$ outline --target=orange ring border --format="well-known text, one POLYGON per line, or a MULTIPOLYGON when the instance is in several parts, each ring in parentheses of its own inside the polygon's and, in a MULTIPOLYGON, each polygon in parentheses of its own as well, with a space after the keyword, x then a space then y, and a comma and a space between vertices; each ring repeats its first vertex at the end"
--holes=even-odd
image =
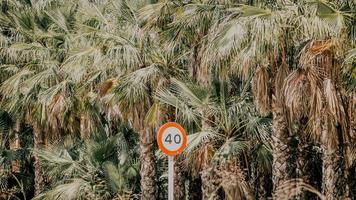
POLYGON ((162 151, 164 153, 167 155, 172 156, 178 155, 178 154, 182 153, 186 146, 187 140, 186 132, 184 128, 179 124, 175 122, 168 122, 166 123, 160 127, 160 128, 157 135, 157 142, 159 147, 162 151), (174 127, 178 129, 182 134, 183 138, 183 142, 180 148, 174 151, 171 151, 164 147, 164 146, 161 139, 163 136, 164 131, 170 127, 174 127))

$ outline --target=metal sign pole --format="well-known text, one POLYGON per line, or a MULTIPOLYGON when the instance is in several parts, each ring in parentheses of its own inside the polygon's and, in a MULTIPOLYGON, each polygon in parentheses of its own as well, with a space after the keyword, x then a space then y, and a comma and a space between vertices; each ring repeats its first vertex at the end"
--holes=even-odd
POLYGON ((174 156, 168 156, 168 200, 174 200, 174 156))

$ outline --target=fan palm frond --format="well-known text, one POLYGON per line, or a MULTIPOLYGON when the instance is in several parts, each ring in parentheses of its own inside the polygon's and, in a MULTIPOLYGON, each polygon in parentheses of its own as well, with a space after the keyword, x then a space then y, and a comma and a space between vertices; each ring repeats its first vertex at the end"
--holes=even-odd
POLYGON ((275 198, 277 199, 281 199, 285 200, 292 199, 303 192, 303 191, 307 191, 315 194, 322 200, 326 198, 317 190, 308 184, 306 183, 301 179, 294 179, 285 182, 278 187, 274 195, 275 198))

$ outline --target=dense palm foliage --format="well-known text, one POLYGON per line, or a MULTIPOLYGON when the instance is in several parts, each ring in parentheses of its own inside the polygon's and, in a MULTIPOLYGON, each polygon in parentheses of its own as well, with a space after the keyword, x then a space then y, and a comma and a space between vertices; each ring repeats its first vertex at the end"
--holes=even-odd
POLYGON ((139 0, 135 1, 121 0, 0 0, 0 199, 167 199, 167 158, 157 148, 155 136, 159 126, 168 121, 178 121, 188 132, 188 147, 176 160, 175 199, 321 199, 332 200, 356 198, 356 31, 355 20, 356 2, 352 0, 297 0, 139 0))

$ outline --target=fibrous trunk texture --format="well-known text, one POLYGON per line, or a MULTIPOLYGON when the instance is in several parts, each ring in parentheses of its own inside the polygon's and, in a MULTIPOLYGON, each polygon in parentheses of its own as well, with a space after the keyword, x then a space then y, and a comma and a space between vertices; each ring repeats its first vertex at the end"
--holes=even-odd
POLYGON ((218 200, 222 199, 233 200, 237 199, 244 200, 253 200, 253 195, 247 182, 246 182, 244 173, 240 168, 238 161, 224 161, 218 165, 214 165, 208 168, 204 169, 201 173, 202 180, 203 200, 218 200))
POLYGON ((272 186, 271 181, 271 174, 261 172, 258 167, 257 162, 252 162, 251 165, 251 176, 249 179, 249 183, 253 192, 255 199, 264 200, 266 200, 269 195, 270 197, 271 193, 271 187, 268 186, 272 186))
MULTIPOLYGON (((8 174, 7 176, 8 172, 9 173, 7 168, 3 165, 0 165, 0 174, 2 174, 0 177, 0 199, 7 199, 9 198, 7 193, 5 192, 8 190, 9 184, 8 174)), ((5 142, 2 144, 0 143, 0 147, 2 147, 2 145, 4 145, 3 147, 6 149, 10 148, 9 147, 9 142, 7 142, 8 140, 4 130, 0 129, 0 142, 1 142, 5 142)))
POLYGON ((351 167, 350 168, 348 174, 349 177, 348 178, 350 194, 350 199, 356 199, 356 177, 355 179, 356 175, 356 164, 355 164, 351 167))
POLYGON ((341 176, 341 172, 339 167, 340 161, 340 159, 336 150, 329 148, 325 148, 323 153, 323 179, 322 177, 323 183, 323 192, 326 198, 326 200, 335 200, 339 199, 339 196, 338 187, 342 187, 338 185, 338 176, 341 176))
MULTIPOLYGON (((34 163, 35 179, 35 194, 36 196, 40 194, 43 190, 44 188, 45 182, 42 170, 40 158, 36 155, 34 155, 34 159, 35 159, 34 163)), ((40 125, 35 124, 33 127, 34 137, 34 149, 37 150, 41 149, 44 145, 44 136, 42 131, 39 126, 40 125)))
POLYGON ((144 200, 152 200, 156 199, 156 177, 155 162, 155 158, 153 146, 154 138, 154 131, 150 128, 148 128, 140 133, 140 154, 141 168, 140 172, 141 178, 141 199, 144 200))
POLYGON ((174 169, 174 199, 178 200, 182 200, 185 199, 185 176, 182 159, 181 157, 177 156, 176 159, 174 169))
POLYGON ((272 128, 273 130, 272 134, 272 138, 273 156, 272 171, 273 191, 275 191, 278 186, 288 178, 288 174, 287 167, 289 155, 288 141, 289 135, 288 136, 287 121, 284 112, 282 104, 280 101, 274 100, 272 107, 273 111, 273 123, 272 128))
MULTIPOLYGON (((20 149, 20 139, 19 135, 21 127, 21 121, 22 120, 18 119, 16 121, 14 133, 14 140, 11 141, 10 145, 10 149, 16 151, 19 147, 20 149)), ((14 172, 20 172, 20 162, 19 160, 15 160, 11 162, 11 171, 14 172)))
POLYGON ((328 119, 328 115, 326 114, 323 119, 322 132, 321 144, 323 151, 323 158, 322 171, 323 169, 322 184, 323 193, 325 196, 325 200, 337 200, 345 198, 345 194, 346 180, 343 172, 344 168, 342 166, 343 161, 342 154, 342 146, 340 149, 339 143, 335 144, 331 144, 330 140, 330 136, 329 127, 334 125, 329 123, 331 122, 328 119))
POLYGON ((90 133, 89 127, 90 129, 89 125, 88 120, 85 114, 83 112, 80 116, 80 135, 81 139, 85 139, 89 137, 89 131, 90 133))
MULTIPOLYGON (((356 92, 353 92, 350 96, 349 100, 348 111, 348 115, 350 122, 350 139, 349 148, 351 148, 353 143, 354 145, 356 142, 356 92)), ((351 200, 352 199, 356 199, 356 162, 354 159, 352 164, 350 161, 351 166, 348 170, 348 180, 349 184, 348 185, 350 192, 349 191, 351 200)))
POLYGON ((210 167, 205 169, 201 172, 202 186, 202 190, 203 200, 218 200, 220 199, 218 195, 218 193, 219 185, 221 181, 213 167, 210 167))
MULTIPOLYGON (((298 158, 298 162, 297 164, 299 172, 297 178, 301 178, 306 183, 312 186, 319 191, 321 191, 322 168, 321 167, 322 163, 321 158, 321 153, 320 148, 316 144, 312 142, 308 142, 302 139, 301 146, 299 143, 298 158)), ((316 200, 319 199, 315 194, 308 192, 304 192, 300 195, 300 199, 316 200)))

